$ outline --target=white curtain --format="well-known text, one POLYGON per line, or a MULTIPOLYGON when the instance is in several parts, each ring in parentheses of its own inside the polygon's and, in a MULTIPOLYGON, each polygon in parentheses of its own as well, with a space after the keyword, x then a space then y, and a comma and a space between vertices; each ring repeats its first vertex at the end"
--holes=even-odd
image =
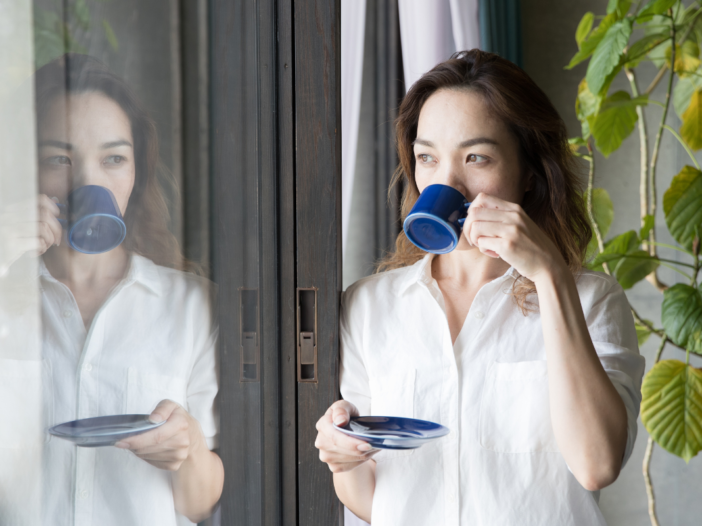
POLYGON ((458 50, 464 50, 478 47, 480 42, 478 8, 479 0, 398 0, 405 84, 406 89, 437 64, 449 58, 451 54, 458 50))
POLYGON ((346 248, 348 229, 352 198, 359 123, 362 79, 364 38, 366 7, 366 0, 341 0, 341 80, 342 124, 342 258, 346 248))

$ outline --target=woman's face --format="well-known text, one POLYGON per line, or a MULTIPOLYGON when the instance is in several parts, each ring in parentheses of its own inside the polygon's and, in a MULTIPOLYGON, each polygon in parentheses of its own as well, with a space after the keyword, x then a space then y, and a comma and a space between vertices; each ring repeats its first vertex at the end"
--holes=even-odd
POLYGON ((72 189, 87 185, 98 185, 112 190, 123 216, 136 179, 133 140, 129 118, 116 102, 100 92, 87 92, 56 98, 51 104, 46 116, 39 124, 38 134, 39 172, 39 192, 64 203, 72 189))
POLYGON ((524 176, 520 158, 518 140, 501 120, 493 117, 487 105, 479 94, 466 90, 439 90, 427 99, 420 112, 416 139, 414 143, 414 153, 416 162, 415 179, 420 193, 431 184, 443 184, 456 188, 471 202, 481 192, 489 194, 514 203, 521 203, 528 184, 528 177, 524 176))

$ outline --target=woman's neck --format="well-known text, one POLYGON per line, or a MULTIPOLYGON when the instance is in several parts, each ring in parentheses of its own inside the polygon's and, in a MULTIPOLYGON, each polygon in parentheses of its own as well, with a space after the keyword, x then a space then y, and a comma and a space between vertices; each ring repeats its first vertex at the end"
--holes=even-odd
POLYGON ((59 247, 54 247, 44 254, 43 259, 49 273, 56 279, 67 284, 71 289, 73 284, 81 288, 107 280, 111 281, 120 280, 125 276, 129 262, 129 258, 125 249, 121 246, 108 252, 100 254, 84 254, 73 250, 64 244, 59 247))
POLYGON ((509 269, 510 265, 500 259, 491 257, 484 254, 476 247, 468 247, 463 250, 462 247, 447 254, 435 256, 432 262, 432 276, 439 282, 451 281, 455 287, 464 288, 478 287, 500 277, 509 269))

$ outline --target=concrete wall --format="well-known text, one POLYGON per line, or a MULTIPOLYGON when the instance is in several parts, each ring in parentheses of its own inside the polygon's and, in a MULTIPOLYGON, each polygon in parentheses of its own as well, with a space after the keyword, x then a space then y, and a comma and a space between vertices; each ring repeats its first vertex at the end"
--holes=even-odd
MULTIPOLYGON (((575 116, 574 103, 578 83, 585 74, 587 65, 583 64, 570 71, 563 69, 577 49, 574 36, 577 25, 584 13, 590 10, 599 15, 606 12, 607 0, 581 0, 577 2, 566 2, 562 0, 522 0, 524 51, 524 68, 548 95, 566 122, 571 136, 579 135, 579 124, 575 116)), ((702 485, 702 458, 696 457, 688 464, 657 447, 653 452, 652 475, 661 526, 680 526, 698 523, 702 514, 702 501, 699 497, 699 489, 702 485)), ((625 142, 621 149, 606 159, 598 155, 596 159, 596 185, 609 191, 615 206, 615 218, 608 237, 639 227, 639 138, 637 130, 625 142)), ((648 435, 640 423, 639 432, 634 454, 616 482, 601 492, 600 507, 611 526, 648 525, 647 501, 641 468, 648 435)), ((656 221, 659 242, 671 243, 662 214, 662 197, 672 178, 686 164, 690 164, 689 157, 669 133, 663 139, 658 175, 658 194, 659 212, 656 221)), ((660 326, 662 295, 645 281, 627 292, 630 301, 642 316, 660 326)), ((661 108, 651 105, 646 110, 651 145, 660 121, 661 108)), ((639 85, 643 90, 655 76, 656 67, 649 63, 640 66, 639 85)), ((641 350, 647 361, 647 371, 651 367, 659 340, 652 336, 641 350)), ((664 282, 671 284, 686 279, 667 269, 662 269, 660 276, 664 282)), ((630 89, 624 74, 615 81, 612 90, 630 89)), ((681 123, 671 107, 667 123, 677 130, 681 123)), ((684 354, 668 347, 662 357, 684 359, 684 354)), ((651 96, 662 102, 665 92, 663 81, 651 96)), ((662 250, 661 256, 675 259, 678 253, 662 250)), ((702 360, 693 357, 691 361, 698 367, 702 365, 702 360)))

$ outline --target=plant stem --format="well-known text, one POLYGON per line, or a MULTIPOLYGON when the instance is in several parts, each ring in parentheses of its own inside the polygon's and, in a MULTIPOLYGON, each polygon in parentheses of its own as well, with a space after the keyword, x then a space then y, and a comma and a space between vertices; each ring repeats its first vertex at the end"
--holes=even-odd
MULTIPOLYGON (((640 205, 641 225, 643 226, 645 218, 648 214, 649 207, 648 202, 648 134, 642 106, 637 105, 636 110, 638 118, 638 124, 640 139, 640 205)), ((626 74, 631 86, 632 94, 634 98, 639 96, 638 88, 634 71, 627 68, 626 74)))
MULTIPOLYGON (((656 76, 644 93, 649 96, 650 94, 655 88, 662 79, 668 66, 666 62, 659 70, 656 76)), ((685 41, 693 29, 700 15, 702 15, 702 9, 700 9, 695 15, 687 29, 680 40, 681 44, 685 41)), ((671 60, 671 64, 675 64, 673 60, 671 60)), ((674 29, 674 20, 673 22, 673 31, 674 29)), ((674 36, 672 41, 675 42, 674 36)), ((673 47, 673 53, 674 51, 674 45, 673 47)))
MULTIPOLYGON (((646 450, 643 462, 643 473, 648 501, 648 511, 652 526, 659 526, 659 524, 656 513, 656 506, 655 497, 650 475, 650 466, 654 443, 653 439, 649 435, 646 450)), ((659 362, 664 348, 668 340, 667 336, 664 336, 657 351, 656 356, 654 361, 654 365, 659 362)))
MULTIPOLYGON (((587 147, 589 154, 589 164, 588 183, 586 195, 586 202, 587 212, 597 241, 599 254, 604 251, 604 243, 602 235, 594 215, 593 208, 594 173, 595 165, 594 154, 591 142, 588 138, 587 147)), ((603 265, 603 270, 609 275, 611 275, 608 264, 605 262, 603 265)))
POLYGON ((681 350, 685 351, 685 348, 676 344, 668 339, 664 331, 655 328, 652 324, 641 318, 637 311, 632 307, 630 305, 630 309, 634 318, 635 322, 645 327, 654 334, 658 336, 663 339, 667 339, 667 342, 681 350))
MULTIPOLYGON (((649 178, 649 212, 655 219, 657 204, 656 177, 656 171, 662 136, 669 108, 673 82, 675 75, 674 67, 675 61, 676 34, 674 20, 671 24, 671 38, 672 42, 670 64, 672 64, 665 97, 664 107, 655 141, 650 165, 649 178)), ((649 252, 654 258, 657 254, 655 231, 655 223, 649 235, 649 252)), ((660 292, 668 287, 658 280, 657 272, 653 271, 647 278, 660 292)))
POLYGON ((700 165, 696 160, 693 153, 689 147, 674 129, 668 125, 664 125, 664 128, 670 132, 680 143, 682 145, 697 169, 700 170, 700 165))
POLYGON ((655 245, 657 246, 666 248, 679 251, 680 252, 693 256, 691 252, 684 249, 680 247, 676 247, 676 246, 660 242, 656 242, 655 245))

